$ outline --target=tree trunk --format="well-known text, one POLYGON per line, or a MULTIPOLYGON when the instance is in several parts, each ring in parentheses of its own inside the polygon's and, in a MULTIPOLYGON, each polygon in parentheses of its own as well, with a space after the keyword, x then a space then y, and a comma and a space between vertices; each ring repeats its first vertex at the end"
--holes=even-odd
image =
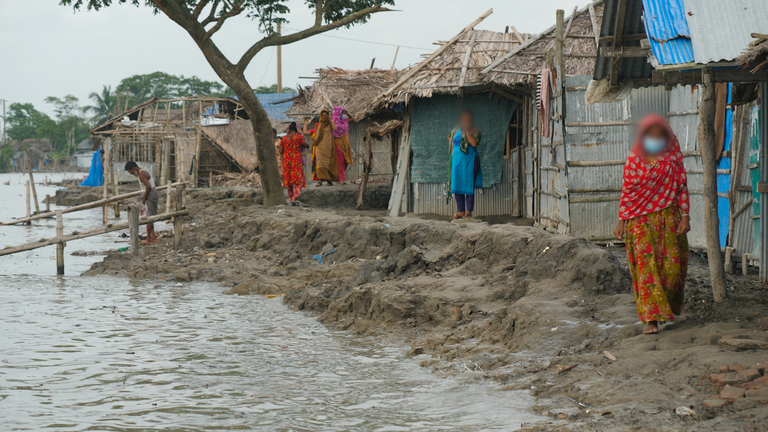
POLYGON ((701 157, 703 169, 703 190, 705 210, 705 225, 708 261, 715 302, 721 302, 727 299, 727 294, 725 282, 725 276, 722 253, 720 247, 717 184, 715 131, 715 85, 712 78, 712 71, 705 71, 703 75, 702 100, 699 109, 699 141, 701 149, 701 157))

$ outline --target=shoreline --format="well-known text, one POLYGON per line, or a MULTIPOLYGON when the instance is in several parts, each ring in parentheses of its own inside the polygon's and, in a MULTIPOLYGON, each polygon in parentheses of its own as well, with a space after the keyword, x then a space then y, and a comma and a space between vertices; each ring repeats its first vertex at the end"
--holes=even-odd
MULTIPOLYGON (((140 278, 161 277, 178 281, 202 280, 220 283, 225 294, 252 295, 285 295, 281 300, 293 309, 313 312, 323 324, 364 335, 395 337, 412 347, 408 353, 431 355, 419 364, 442 376, 469 369, 510 389, 529 389, 537 401, 532 411, 552 419, 520 430, 699 430, 703 427, 726 431, 761 430, 759 425, 768 423, 768 406, 758 400, 745 398, 716 409, 701 404, 717 396, 717 387, 703 376, 718 373, 719 365, 737 363, 747 366, 768 361, 768 350, 736 352, 709 343, 713 335, 747 335, 753 339, 768 339, 757 327, 757 319, 768 316, 768 300, 755 276, 728 275, 730 301, 714 304, 705 260, 693 255, 686 288, 686 309, 682 317, 655 336, 641 335, 622 249, 602 249, 581 238, 549 234, 535 227, 467 222, 453 223, 417 217, 386 218, 380 207, 388 195, 382 186, 369 192, 379 197, 365 200, 380 208, 366 211, 282 207, 284 213, 260 205, 260 191, 244 188, 191 189, 187 204, 193 216, 185 221, 182 248, 174 252, 166 242, 142 249, 139 259, 113 252, 83 275, 115 275, 140 278), (693 408, 693 416, 674 414, 677 407, 693 408), (333 250, 322 265, 311 257, 333 250), (452 321, 456 309, 461 308, 462 320, 452 321)), ((308 190, 307 201, 318 208, 355 198, 357 186, 308 190)), ((62 191, 62 197, 76 193, 62 191)))

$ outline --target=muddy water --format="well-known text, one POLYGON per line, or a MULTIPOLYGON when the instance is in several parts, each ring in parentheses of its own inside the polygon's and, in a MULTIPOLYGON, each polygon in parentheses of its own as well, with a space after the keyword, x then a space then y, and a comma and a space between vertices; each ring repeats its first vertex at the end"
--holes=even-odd
MULTIPOLYGON (((417 365, 419 360, 405 357, 406 347, 330 330, 308 315, 288 310, 278 298, 222 296, 222 288, 206 283, 176 283, 76 276, 101 256, 67 257, 67 276, 57 277, 48 247, 21 257, 0 257, 0 395, 0 423, 3 431, 72 431, 95 430, 124 431, 208 431, 231 430, 300 431, 515 430, 521 423, 537 419, 526 410, 533 402, 528 393, 503 391, 469 373, 450 378, 438 378, 417 365)), ((2 227, 2 243, 12 244, 49 235, 50 223, 42 222, 29 227, 2 227)), ((92 228, 101 222, 101 213, 81 212, 67 218, 74 229, 92 228)), ((77 245, 82 250, 102 250, 116 247, 115 238, 106 236, 77 245)), ((6 209, 0 208, 0 220, 7 219, 6 209)))

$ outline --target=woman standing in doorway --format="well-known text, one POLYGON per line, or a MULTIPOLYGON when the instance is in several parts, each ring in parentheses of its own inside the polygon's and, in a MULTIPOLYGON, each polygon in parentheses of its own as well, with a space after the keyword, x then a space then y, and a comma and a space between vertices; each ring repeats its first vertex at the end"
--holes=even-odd
POLYGON ((481 139, 481 131, 474 126, 472 113, 468 110, 464 110, 459 117, 459 125, 453 129, 448 137, 450 151, 450 155, 448 190, 454 195, 457 205, 457 213, 449 219, 471 218, 474 209, 474 189, 482 187, 483 177, 480 162, 480 158, 477 148, 481 139))
POLYGON ((287 188, 289 201, 292 206, 298 205, 298 199, 301 193, 302 189, 306 187, 306 182, 302 160, 302 149, 309 147, 302 135, 298 133, 298 126, 295 122, 291 122, 287 130, 287 134, 280 141, 280 153, 282 156, 282 161, 283 175, 282 173, 283 186, 287 188))
POLYGON ((619 223, 614 233, 617 239, 625 239, 639 319, 647 326, 644 332, 648 334, 658 333, 660 322, 674 321, 674 315, 681 314, 684 304, 684 290, 688 260, 688 243, 686 233, 690 230, 689 201, 686 173, 678 141, 666 120, 654 114, 645 117, 641 123, 636 141, 624 167, 623 185, 619 211, 619 223))
POLYGON ((338 169, 338 174, 339 180, 342 185, 346 184, 346 170, 348 166, 353 164, 350 145, 349 135, 348 112, 342 107, 335 107, 333 114, 333 122, 336 127, 333 133, 334 139, 334 143, 336 147, 336 157, 338 169))

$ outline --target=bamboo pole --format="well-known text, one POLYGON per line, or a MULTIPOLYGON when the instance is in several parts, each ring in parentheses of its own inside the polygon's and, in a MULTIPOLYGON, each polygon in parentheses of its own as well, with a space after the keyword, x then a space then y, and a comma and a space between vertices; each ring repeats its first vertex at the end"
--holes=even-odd
MULTIPOLYGON (((104 159, 107 163, 107 168, 103 170, 105 174, 103 185, 103 200, 106 200, 108 197, 109 174, 110 174, 109 166, 110 154, 110 150, 109 141, 107 140, 104 145, 105 148, 104 159)), ((105 203, 102 208, 102 224, 106 225, 108 222, 108 205, 109 204, 105 203)))
POLYGON ((213 181, 214 174, 212 169, 210 172, 209 170, 209 188, 212 188, 214 179, 213 181))
POLYGON ((130 243, 130 248, 131 254, 135 257, 139 255, 139 208, 137 205, 133 205, 128 208, 129 229, 130 243))
POLYGON ((166 209, 165 213, 170 213, 171 205, 171 197, 173 193, 173 189, 171 181, 167 181, 167 194, 166 205, 166 209))
POLYGON ((30 161, 28 155, 27 149, 24 149, 24 154, 29 174, 30 181, 32 193, 34 199, 35 209, 35 214, 40 213, 39 204, 37 197, 35 184, 34 182, 34 178, 30 161))
POLYGON ((50 195, 46 195, 45 203, 46 205, 46 213, 50 212, 50 195))
MULTIPOLYGON (((0 226, 9 225, 13 225, 21 223, 25 223, 33 220, 55 216, 55 213, 44 213, 36 215, 30 216, 24 218, 18 219, 8 222, 0 223, 0 226)), ((67 208, 62 210, 63 213, 67 213, 89 209, 99 207, 106 203, 103 200, 93 202, 67 208)), ((113 197, 106 199, 107 203, 122 201, 134 197, 139 196, 146 191, 136 191, 133 192, 113 197)), ((175 186, 184 186, 188 182, 178 182, 171 185, 175 186)), ((164 190, 168 187, 164 185, 164 186, 157 187, 157 190, 164 190)))
MULTIPOLYGON (((117 181, 118 176, 117 171, 113 170, 112 171, 112 176, 111 181, 113 188, 113 196, 117 196, 119 195, 118 188, 118 179, 117 181)), ((114 205, 114 215, 116 219, 119 219, 120 215, 119 210, 119 202, 115 202, 114 205)))
POLYGON ((701 148, 701 155, 703 174, 706 242, 711 282, 713 290, 715 302, 721 302, 727 299, 722 252, 720 247, 718 205, 715 136, 715 106, 713 74, 711 70, 703 73, 703 81, 701 101, 699 109, 699 140, 701 148))
MULTIPOLYGON (((181 218, 177 217, 173 219, 174 241, 174 249, 179 249, 182 233, 182 225, 181 218)), ((177 190, 176 195, 176 214, 183 212, 182 204, 183 204, 185 192, 185 188, 183 186, 177 190)))
POLYGON ((64 250, 65 244, 63 240, 63 216, 61 210, 56 210, 56 236, 57 240, 56 249, 57 275, 64 275, 64 250))
POLYGON ((28 179, 26 182, 26 209, 27 219, 26 223, 27 225, 31 225, 31 214, 30 193, 30 183, 28 179))
POLYGON ((194 176, 193 187, 198 187, 199 183, 199 176, 200 158, 201 152, 202 130, 202 119, 203 115, 202 102, 198 101, 198 111, 199 115, 198 120, 198 124, 196 136, 195 164, 194 171, 194 176))
MULTIPOLYGON (((63 241, 66 242, 104 234, 111 232, 123 230, 131 228, 127 222, 119 224, 111 224, 92 230, 81 232, 74 231, 72 234, 63 236, 63 241)), ((42 239, 36 242, 0 249, 0 256, 8 255, 29 250, 32 250, 57 244, 60 241, 56 238, 50 239, 42 239)), ((148 218, 139 218, 139 225, 158 222, 181 216, 189 215, 187 209, 180 212, 176 212, 155 216, 148 218)))

